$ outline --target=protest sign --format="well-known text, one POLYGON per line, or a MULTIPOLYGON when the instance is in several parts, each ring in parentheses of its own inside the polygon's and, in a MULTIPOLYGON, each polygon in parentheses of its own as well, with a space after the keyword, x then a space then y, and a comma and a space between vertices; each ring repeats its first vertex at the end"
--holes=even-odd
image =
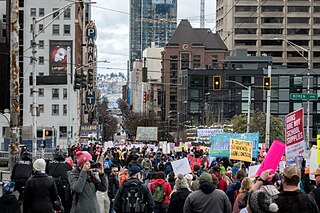
POLYGON ((318 154, 318 162, 317 160, 319 166, 320 164, 320 134, 317 135, 317 140, 318 154))
POLYGON ((197 137, 208 137, 212 135, 213 134, 223 133, 225 131, 222 129, 197 129, 197 137))
POLYGON ((266 170, 271 169, 273 170, 271 174, 275 173, 275 171, 276 171, 283 154, 284 154, 285 150, 285 145, 283 142, 276 140, 274 140, 266 156, 266 157, 261 164, 258 171, 257 170, 257 174, 259 177, 261 173, 266 170))
POLYGON ((230 145, 230 140, 233 139, 248 141, 252 142, 252 157, 257 159, 258 155, 258 148, 260 137, 260 133, 258 132, 254 132, 252 133, 229 133, 213 134, 210 141, 211 143, 210 153, 210 157, 229 157, 230 155, 230 149, 229 151, 230 145))
POLYGON ((248 177, 253 178, 257 175, 254 174, 256 174, 260 166, 261 165, 256 165, 252 166, 249 166, 249 168, 248 177))
POLYGON ((305 147, 304 134, 303 125, 304 115, 303 108, 300 109, 286 115, 285 122, 286 128, 285 133, 286 143, 285 141, 286 147, 286 154, 287 162, 292 161, 294 161, 294 158, 298 156, 303 156, 304 154, 305 147))
POLYGON ((248 162, 252 162, 252 142, 248 141, 233 139, 231 139, 230 142, 230 159, 244 161, 248 162))
POLYGON ((280 161, 279 164, 279 171, 281 174, 284 170, 286 166, 286 161, 280 161))
MULTIPOLYGON (((310 172, 312 172, 316 171, 316 170, 318 167, 318 148, 317 146, 313 146, 311 149, 310 162, 310 172)), ((313 180, 315 180, 314 175, 310 175, 310 179, 313 180)))
POLYGON ((172 161, 171 163, 175 176, 178 176, 178 174, 183 174, 183 175, 191 173, 191 171, 188 159, 187 158, 183 158, 175 161, 172 161))
POLYGON ((137 127, 136 140, 139 141, 157 141, 158 139, 158 127, 137 127))
POLYGON ((177 153, 178 152, 182 152, 182 147, 174 147, 174 151, 177 153))

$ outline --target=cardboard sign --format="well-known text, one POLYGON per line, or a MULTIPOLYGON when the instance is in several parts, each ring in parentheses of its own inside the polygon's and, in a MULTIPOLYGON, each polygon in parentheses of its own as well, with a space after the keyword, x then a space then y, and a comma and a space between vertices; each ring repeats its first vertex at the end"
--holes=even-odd
POLYGON ((270 173, 272 174, 276 172, 278 166, 283 154, 284 154, 285 150, 285 145, 283 142, 276 140, 274 140, 266 156, 266 157, 261 164, 256 174, 257 174, 259 177, 261 173, 266 170, 270 169, 274 170, 270 173))
POLYGON ((256 165, 252 166, 249 166, 249 168, 248 177, 253 178, 257 175, 254 174, 256 174, 260 166, 261 165, 256 165))
POLYGON ((183 174, 183 175, 191 173, 191 171, 188 159, 187 158, 183 158, 175 161, 172 161, 171 163, 175 176, 178 176, 178 174, 183 174))
POLYGON ((300 109, 286 115, 285 121, 286 127, 285 133, 286 143, 285 141, 286 147, 286 155, 287 161, 292 161, 296 157, 305 155, 304 154, 305 149, 304 132, 304 125, 303 127, 304 115, 303 108, 300 109))
POLYGON ((177 153, 178 152, 182 152, 182 147, 174 147, 174 151, 177 153))
POLYGON ((230 142, 230 159, 244 161, 248 162, 252 162, 252 142, 243 140, 231 139, 230 142))

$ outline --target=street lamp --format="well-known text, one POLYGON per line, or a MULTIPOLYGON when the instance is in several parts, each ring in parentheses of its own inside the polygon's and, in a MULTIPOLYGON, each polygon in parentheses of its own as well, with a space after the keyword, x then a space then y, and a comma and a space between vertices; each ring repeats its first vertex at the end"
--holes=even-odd
POLYGON ((240 85, 242 87, 247 89, 248 91, 248 102, 247 107, 248 105, 247 109, 248 108, 247 125, 247 133, 251 132, 250 131, 250 110, 251 106, 250 108, 251 104, 251 84, 250 86, 246 86, 236 81, 230 80, 224 80, 229 83, 234 83, 240 85))
MULTIPOLYGON (((311 61, 311 53, 310 49, 307 49, 296 44, 290 41, 285 38, 282 38, 274 37, 274 40, 282 40, 286 42, 288 44, 301 56, 306 60, 308 65, 307 80, 307 92, 309 95, 310 91, 310 79, 311 61), (307 52, 307 57, 304 56, 303 52, 307 52)), ((307 100, 307 122, 306 143, 306 147, 309 151, 310 131, 309 133, 310 121, 310 102, 311 101, 307 100)))

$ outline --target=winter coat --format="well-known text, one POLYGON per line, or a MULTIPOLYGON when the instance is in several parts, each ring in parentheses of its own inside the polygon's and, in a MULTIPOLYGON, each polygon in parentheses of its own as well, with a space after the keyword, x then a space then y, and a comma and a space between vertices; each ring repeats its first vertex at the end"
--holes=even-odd
POLYGON ((90 173, 83 171, 78 168, 74 168, 68 175, 70 187, 74 194, 72 204, 71 213, 100 213, 100 207, 96 195, 97 190, 103 192, 107 191, 107 186, 108 186, 106 178, 104 174, 100 175, 99 173, 100 182, 99 180, 93 180, 92 176, 90 173))
POLYGON ((13 194, 4 194, 0 199, 0 207, 1 213, 20 213, 20 205, 15 195, 13 194))
POLYGON ((135 184, 139 184, 142 189, 144 199, 143 202, 146 206, 145 211, 145 213, 151 213, 154 211, 154 207, 155 205, 153 197, 147 186, 137 179, 134 178, 124 181, 123 185, 120 187, 116 195, 114 206, 114 210, 118 213, 123 213, 123 209, 122 209, 124 198, 123 199, 124 190, 125 188, 135 184))
POLYGON ((151 193, 152 193, 155 186, 159 184, 164 185, 164 189, 165 197, 162 203, 163 204, 168 204, 169 202, 169 197, 172 192, 172 191, 171 187, 169 183, 162 179, 157 179, 153 181, 150 185, 150 189, 151 193))
POLYGON ((24 191, 23 212, 26 213, 54 213, 53 204, 57 199, 58 195, 56 185, 54 179, 50 176, 44 173, 37 172, 36 174, 27 181, 26 186, 24 191))
POLYGON ((206 182, 201 184, 199 190, 196 191, 191 193, 187 198, 184 205, 184 213, 213 213, 211 212, 218 213, 231 213, 231 205, 226 195, 222 190, 218 189, 211 183, 206 182))
POLYGON ((226 193, 232 205, 233 205, 235 201, 234 196, 235 191, 239 190, 241 186, 241 181, 237 179, 234 183, 235 184, 230 185, 227 190, 226 193))
POLYGON ((33 168, 32 167, 32 162, 27 160, 21 160, 14 165, 12 173, 11 178, 15 183, 15 188, 18 189, 24 187, 28 179, 31 177, 33 168))
POLYGON ((222 179, 221 175, 217 172, 214 172, 214 175, 218 178, 219 182, 219 189, 223 190, 225 192, 227 191, 228 187, 227 181, 223 179, 222 179))
POLYGON ((183 213, 183 207, 186 200, 188 196, 191 192, 189 189, 185 188, 181 188, 171 194, 169 207, 167 213, 183 213))
POLYGON ((117 192, 119 188, 119 181, 117 177, 115 177, 112 173, 109 177, 108 182, 108 195, 110 200, 115 198, 117 192))

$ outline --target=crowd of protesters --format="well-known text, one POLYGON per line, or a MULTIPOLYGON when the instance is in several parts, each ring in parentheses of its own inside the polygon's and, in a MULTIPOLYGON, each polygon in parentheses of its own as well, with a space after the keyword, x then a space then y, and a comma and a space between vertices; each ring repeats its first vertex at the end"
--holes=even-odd
MULTIPOLYGON (((53 212, 97 213, 101 211, 95 191, 105 192, 109 203, 108 213, 136 212, 175 213, 183 212, 187 213, 198 212, 236 213, 293 212, 319 212, 320 198, 320 168, 308 175, 305 171, 305 161, 300 169, 296 166, 287 166, 282 172, 266 170, 258 177, 248 177, 248 168, 250 164, 237 161, 232 161, 227 158, 208 158, 208 150, 189 149, 178 152, 163 153, 161 149, 154 150, 146 145, 142 147, 112 147, 105 150, 99 144, 91 144, 87 145, 74 145, 68 149, 67 155, 58 147, 55 151, 53 159, 38 159, 33 163, 27 149, 21 153, 21 159, 15 166, 11 178, 12 182, 6 182, 3 187, 3 195, 0 199, 0 211, 5 209, 4 213, 53 212), (188 174, 175 174, 171 162, 187 157, 192 172, 188 174), (12 195, 14 188, 20 195, 18 199, 12 195), (315 176, 315 181, 310 181, 310 176, 315 176)), ((263 153, 256 162, 261 162, 267 153, 263 153)))

